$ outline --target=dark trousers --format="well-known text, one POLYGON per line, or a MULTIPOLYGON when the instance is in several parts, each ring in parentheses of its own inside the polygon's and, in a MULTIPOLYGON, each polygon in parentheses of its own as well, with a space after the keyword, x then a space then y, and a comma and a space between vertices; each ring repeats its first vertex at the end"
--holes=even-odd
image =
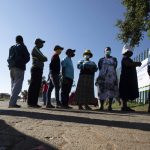
POLYGON ((27 101, 28 105, 37 105, 38 101, 39 92, 40 92, 42 78, 43 70, 38 68, 32 68, 31 71, 31 79, 28 91, 28 99, 27 101))
POLYGON ((47 101, 47 105, 51 104, 51 94, 53 89, 55 88, 55 93, 56 103, 59 104, 60 104, 59 97, 60 83, 60 79, 59 75, 55 74, 56 75, 50 75, 51 77, 50 76, 50 81, 48 90, 47 101))
POLYGON ((71 90, 73 82, 73 80, 69 78, 63 78, 62 82, 61 93, 61 101, 63 106, 68 106, 69 98, 69 94, 71 90))

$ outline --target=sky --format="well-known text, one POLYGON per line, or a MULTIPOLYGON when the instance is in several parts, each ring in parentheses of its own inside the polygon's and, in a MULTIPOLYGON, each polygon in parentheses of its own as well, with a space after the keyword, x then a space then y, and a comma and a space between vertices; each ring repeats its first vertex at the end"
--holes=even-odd
MULTIPOLYGON (((104 50, 107 46, 111 47, 112 51, 112 55, 118 59, 118 67, 120 66, 120 62, 122 57, 121 52, 123 45, 123 43, 117 39, 117 34, 119 33, 119 29, 115 26, 117 19, 123 19, 123 14, 125 11, 125 9, 121 3, 121 0, 12 0, 0 0, 0 65, 0 93, 10 93, 10 76, 7 61, 10 46, 15 45, 15 37, 18 35, 22 35, 24 39, 24 42, 28 49, 30 54, 34 46, 34 42, 36 38, 40 38, 46 41, 43 48, 41 50, 46 57, 47 55, 48 61, 45 63, 43 75, 47 78, 49 71, 49 65, 51 57, 54 53, 53 49, 55 45, 59 45, 65 48, 60 56, 62 60, 65 56, 65 51, 69 48, 76 49, 76 55, 73 59, 73 61, 75 72, 75 81, 76 85, 79 75, 79 71, 77 68, 77 62, 83 58, 83 53, 86 49, 90 49, 93 54, 92 60, 97 64, 99 59, 104 56, 104 50)), ((148 48, 150 48, 150 41, 146 35, 144 39, 141 43, 140 46, 135 48, 134 55, 135 55, 148 48)), ((28 85, 27 80, 30 79, 30 70, 32 63, 32 58, 28 64, 27 63, 25 74, 22 90, 28 90, 28 85)), ((97 76, 98 72, 94 75, 97 76)))

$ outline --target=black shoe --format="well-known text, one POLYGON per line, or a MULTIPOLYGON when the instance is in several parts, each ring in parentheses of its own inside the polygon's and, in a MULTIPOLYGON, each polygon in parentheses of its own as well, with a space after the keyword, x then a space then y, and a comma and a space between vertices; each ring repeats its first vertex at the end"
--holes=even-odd
POLYGON ((68 106, 62 106, 62 108, 67 109, 72 109, 72 107, 68 106))
POLYGON ((49 104, 45 106, 47 107, 45 108, 54 108, 56 107, 51 104, 49 104))
POLYGON ((84 110, 81 104, 80 106, 79 104, 78 109, 80 110, 84 110))
POLYGON ((102 111, 105 109, 102 107, 100 107, 99 110, 102 111))
POLYGON ((41 108, 41 106, 39 105, 28 105, 28 107, 35 108, 41 108))
POLYGON ((112 107, 110 105, 108 108, 108 111, 112 111, 112 107))
POLYGON ((59 102, 56 103, 56 108, 62 108, 63 107, 61 103, 59 102))
POLYGON ((123 111, 133 112, 136 111, 128 107, 123 107, 122 106, 121 111, 123 111))
POLYGON ((8 108, 21 108, 21 106, 16 104, 17 105, 9 105, 8 108))
POLYGON ((85 105, 85 110, 92 110, 92 108, 87 105, 85 105))

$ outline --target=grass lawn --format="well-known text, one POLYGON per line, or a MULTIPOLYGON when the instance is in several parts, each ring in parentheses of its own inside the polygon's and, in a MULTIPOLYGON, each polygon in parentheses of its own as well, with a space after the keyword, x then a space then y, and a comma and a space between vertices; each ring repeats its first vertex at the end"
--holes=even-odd
MULTIPOLYGON (((128 102, 128 106, 131 108, 132 108, 137 111, 146 111, 147 113, 148 109, 148 104, 144 104, 132 102, 128 102)), ((115 102, 112 106, 113 110, 114 109, 120 110, 121 108, 121 107, 118 102, 115 102)), ((107 107, 106 104, 105 107, 107 107)))

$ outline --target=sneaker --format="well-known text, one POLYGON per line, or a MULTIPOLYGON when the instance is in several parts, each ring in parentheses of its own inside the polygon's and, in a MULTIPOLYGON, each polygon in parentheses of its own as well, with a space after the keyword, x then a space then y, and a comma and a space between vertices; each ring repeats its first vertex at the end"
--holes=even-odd
POLYGON ((16 104, 17 105, 9 105, 8 108, 21 108, 21 106, 16 104))
POLYGON ((51 104, 49 104, 45 106, 47 107, 45 108, 54 108, 56 107, 51 104))

